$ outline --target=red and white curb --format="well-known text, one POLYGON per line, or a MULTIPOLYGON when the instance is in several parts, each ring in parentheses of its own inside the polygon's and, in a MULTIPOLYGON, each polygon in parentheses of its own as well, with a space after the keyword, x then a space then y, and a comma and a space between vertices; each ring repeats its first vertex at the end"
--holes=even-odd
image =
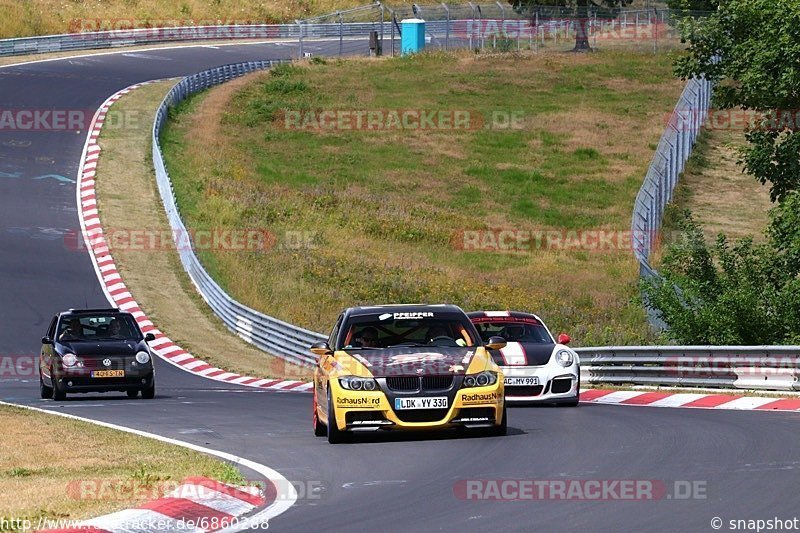
MULTIPOLYGON (((268 501, 274 501, 276 495, 273 489, 266 497, 258 487, 235 487, 205 478, 189 478, 181 485, 160 499, 146 503, 134 509, 128 509, 73 524, 66 527, 42 530, 51 533, 84 532, 107 533, 141 531, 164 531, 205 532, 216 531, 233 526, 244 520, 241 517, 264 505, 268 501)), ((272 485, 266 485, 274 489, 272 485)))
POLYGON ((154 352, 163 359, 184 370, 203 377, 232 384, 279 391, 309 392, 313 385, 307 382, 291 380, 274 380, 245 376, 219 369, 191 355, 158 330, 136 302, 122 279, 106 242, 98 211, 95 183, 96 172, 101 152, 98 139, 110 107, 123 96, 135 89, 153 82, 146 82, 127 87, 108 98, 96 112, 91 124, 80 162, 77 183, 77 201, 80 224, 84 240, 99 281, 108 300, 113 306, 132 314, 145 334, 152 333, 157 339, 149 344, 154 352))
POLYGON ((581 392, 580 397, 581 403, 658 407, 715 409, 732 410, 790 411, 800 411, 800 398, 756 397, 739 395, 721 394, 683 393, 648 391, 619 391, 596 389, 589 389, 581 392))

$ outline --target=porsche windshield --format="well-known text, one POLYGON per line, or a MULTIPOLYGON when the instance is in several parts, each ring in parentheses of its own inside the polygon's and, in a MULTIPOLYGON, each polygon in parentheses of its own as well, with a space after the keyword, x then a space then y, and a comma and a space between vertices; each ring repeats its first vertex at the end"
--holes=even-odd
POLYGON ((66 316, 61 319, 57 337, 59 341, 79 342, 83 341, 110 340, 141 340, 141 335, 132 317, 126 314, 115 315, 111 314, 103 315, 80 315, 66 316))
POLYGON ((439 313, 431 312, 415 313, 387 312, 371 315, 354 316, 349 321, 340 342, 339 348, 350 349, 378 349, 394 347, 435 346, 450 347, 474 347, 478 341, 474 328, 467 318, 454 313, 439 313))
POLYGON ((504 320, 484 320, 474 321, 477 329, 482 339, 486 341, 493 336, 503 337, 508 342, 514 342, 544 344, 551 344, 554 342, 551 336, 545 327, 539 322, 532 319, 506 319, 504 320))

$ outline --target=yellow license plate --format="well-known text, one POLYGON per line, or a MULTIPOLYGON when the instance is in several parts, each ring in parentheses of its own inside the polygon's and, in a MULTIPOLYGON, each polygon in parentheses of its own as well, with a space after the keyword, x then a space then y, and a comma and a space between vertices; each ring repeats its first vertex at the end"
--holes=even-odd
POLYGON ((111 378, 124 377, 126 371, 122 370, 103 370, 99 371, 93 371, 90 375, 94 378, 111 378))

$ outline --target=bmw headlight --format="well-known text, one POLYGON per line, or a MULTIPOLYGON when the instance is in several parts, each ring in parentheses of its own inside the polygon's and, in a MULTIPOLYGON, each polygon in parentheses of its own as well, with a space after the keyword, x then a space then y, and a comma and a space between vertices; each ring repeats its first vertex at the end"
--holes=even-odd
POLYGON ((78 362, 76 355, 71 353, 65 353, 61 358, 63 366, 68 367, 74 367, 78 362))
POLYGON ((371 378, 365 378, 353 376, 346 376, 348 377, 339 378, 339 382, 342 387, 347 390, 360 391, 373 391, 378 388, 375 380, 371 378))
POLYGON ((463 388, 478 387, 482 387, 492 385, 497 382, 497 372, 485 371, 478 374, 470 375, 465 376, 463 383, 463 388))
POLYGON ((574 356, 571 351, 562 349, 556 353, 556 362, 563 367, 568 367, 572 365, 574 361, 574 356))
POLYGON ((143 351, 139 351, 136 355, 135 358, 137 362, 138 363, 143 365, 148 363, 150 360, 150 356, 147 352, 143 351))

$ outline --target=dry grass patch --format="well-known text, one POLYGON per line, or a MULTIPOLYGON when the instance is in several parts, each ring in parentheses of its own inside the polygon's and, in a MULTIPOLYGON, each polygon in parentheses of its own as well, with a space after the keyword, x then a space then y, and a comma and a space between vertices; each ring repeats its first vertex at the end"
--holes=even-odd
MULTIPOLYGON (((227 330, 201 299, 185 273, 175 249, 159 246, 155 248, 127 246, 125 239, 116 244, 112 238, 112 252, 122 277, 142 308, 165 334, 197 357, 226 370, 243 374, 275 378, 309 378, 309 372, 271 356, 238 338, 227 330)), ((106 230, 126 237, 131 230, 150 235, 167 236, 159 241, 167 243, 170 229, 155 182, 150 157, 150 133, 155 110, 174 82, 163 82, 143 87, 129 94, 112 107, 111 113, 141 118, 124 128, 104 128, 100 140, 102 151, 97 177, 100 216, 106 230)), ((213 137, 202 135, 198 138, 211 142, 213 137)), ((214 109, 214 100, 210 101, 210 109, 214 109)), ((235 257, 238 252, 227 252, 235 257)))
POLYGON ((142 504, 144 495, 160 497, 162 487, 192 476, 204 476, 230 483, 243 482, 241 474, 231 465, 190 450, 83 422, 12 407, 0 406, 0 427, 4 428, 0 444, 0 519, 30 519, 35 525, 40 518, 83 519, 142 504), (132 494, 131 490, 103 491, 105 498, 83 497, 76 484, 85 480, 97 488, 101 482, 106 489, 117 484, 141 487, 141 494, 132 494))
POLYGON ((769 186, 760 184, 753 176, 744 173, 742 165, 738 163, 739 158, 738 149, 746 143, 743 131, 711 129, 706 131, 681 178, 675 198, 676 207, 690 210, 695 220, 701 224, 709 241, 713 241, 718 233, 723 232, 732 238, 752 236, 759 240, 763 239, 763 232, 768 222, 768 214, 773 205, 769 197, 769 186))

